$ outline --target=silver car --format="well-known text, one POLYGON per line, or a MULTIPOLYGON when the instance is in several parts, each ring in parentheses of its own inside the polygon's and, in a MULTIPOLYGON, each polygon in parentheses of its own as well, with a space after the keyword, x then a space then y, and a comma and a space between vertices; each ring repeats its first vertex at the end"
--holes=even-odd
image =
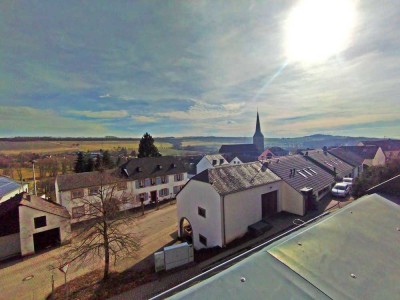
POLYGON ((349 194, 350 190, 350 186, 349 184, 345 182, 340 182, 342 183, 338 183, 332 188, 331 192, 332 194, 333 195, 337 197, 345 197, 349 194))

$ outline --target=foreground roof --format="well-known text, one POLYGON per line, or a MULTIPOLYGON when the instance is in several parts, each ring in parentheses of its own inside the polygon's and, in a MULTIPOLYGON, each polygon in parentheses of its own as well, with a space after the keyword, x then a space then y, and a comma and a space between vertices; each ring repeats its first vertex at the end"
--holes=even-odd
POLYGON ((212 169, 205 170, 192 178, 191 180, 208 183, 221 195, 229 194, 278 181, 281 179, 265 167, 261 162, 252 162, 236 165, 229 165, 219 166, 212 169))
POLYGON ((320 150, 310 150, 302 151, 302 154, 307 156, 314 161, 330 171, 333 174, 336 169, 336 174, 342 177, 345 177, 352 173, 353 167, 349 164, 343 161, 326 151, 320 150))
POLYGON ((329 173, 314 163, 308 158, 306 156, 298 155, 293 155, 291 156, 286 156, 269 160, 268 167, 271 171, 280 177, 284 181, 299 192, 303 187, 312 188, 316 193, 335 182, 333 175, 329 173), (294 174, 290 171, 294 169, 297 171, 294 174))
POLYGON ((8 177, 0 176, 0 201, 2 197, 13 191, 21 188, 23 186, 17 182, 8 177))
POLYGON ((347 206, 325 217, 320 221, 309 225, 282 238, 227 269, 175 295, 171 299, 204 299, 206 294, 208 299, 375 299, 395 299, 400 293, 400 286, 398 282, 400 275, 400 251, 398 251, 400 207, 381 196, 374 194, 360 198, 347 206))
POLYGON ((354 166, 362 165, 365 159, 373 159, 375 156, 379 148, 378 146, 370 145, 368 146, 343 146, 335 148, 328 150, 328 152, 348 163, 354 166))

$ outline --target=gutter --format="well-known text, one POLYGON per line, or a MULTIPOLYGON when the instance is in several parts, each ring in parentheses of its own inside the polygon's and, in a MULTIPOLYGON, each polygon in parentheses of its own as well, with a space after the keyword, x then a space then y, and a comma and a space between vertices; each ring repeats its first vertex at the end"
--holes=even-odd
POLYGON ((225 196, 221 196, 222 212, 222 237, 223 245, 221 246, 225 247, 226 245, 226 238, 225 215, 225 196))

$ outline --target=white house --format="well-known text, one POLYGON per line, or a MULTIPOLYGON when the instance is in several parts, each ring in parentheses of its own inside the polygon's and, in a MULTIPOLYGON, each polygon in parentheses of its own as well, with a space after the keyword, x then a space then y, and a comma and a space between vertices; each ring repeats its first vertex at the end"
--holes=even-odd
POLYGON ((227 160, 220 154, 216 154, 214 155, 206 155, 200 160, 196 166, 196 173, 198 174, 207 169, 212 168, 223 165, 227 165, 229 164, 227 160))
POLYGON ((231 165, 236 165, 241 164, 243 163, 236 155, 230 162, 231 165))
POLYGON ((319 166, 313 161, 306 156, 300 155, 294 155, 290 156, 285 156, 269 160, 265 163, 271 171, 282 179, 281 192, 282 198, 286 200, 283 203, 283 210, 288 210, 286 205, 290 205, 290 209, 294 209, 298 211, 300 215, 304 215, 315 206, 316 202, 323 198, 327 194, 328 194, 335 183, 335 176, 319 166))
POLYGON ((51 246, 57 246, 66 241, 71 231, 70 222, 70 216, 67 210, 60 205, 26 193, 21 193, 4 202, 0 203, 0 259, 4 259, 10 257, 20 255, 25 256, 47 248, 51 246))
POLYGON ((248 227, 280 211, 287 211, 299 215, 303 215, 303 199, 282 198, 281 188, 282 180, 276 175, 259 162, 253 162, 237 165, 222 166, 202 171, 191 179, 177 196, 177 213, 179 228, 178 235, 182 238, 185 234, 185 222, 192 228, 186 227, 191 232, 193 244, 195 249, 215 247, 223 247, 233 240, 241 237, 248 232, 248 227))
POLYGON ((103 172, 89 172, 61 175, 57 177, 55 182, 56 202, 67 208, 72 217, 71 223, 77 223, 90 217, 87 215, 90 208, 84 202, 97 200, 99 188, 101 187, 108 190, 113 189, 113 197, 121 199, 120 210, 125 210, 140 206, 142 202, 146 205, 153 202, 174 198, 187 181, 187 173, 182 161, 175 158, 167 157, 140 158, 132 159, 115 170, 103 172))
POLYGON ((28 184, 26 183, 21 184, 8 177, 2 176, 0 176, 0 203, 5 201, 22 192, 28 192, 28 184))

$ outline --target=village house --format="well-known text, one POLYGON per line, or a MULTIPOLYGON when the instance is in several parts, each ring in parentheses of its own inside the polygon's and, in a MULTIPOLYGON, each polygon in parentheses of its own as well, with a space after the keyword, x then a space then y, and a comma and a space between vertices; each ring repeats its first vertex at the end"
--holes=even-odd
POLYGON ((125 210, 140 206, 142 202, 146 205, 152 202, 161 201, 173 198, 180 190, 187 181, 187 172, 182 161, 173 157, 166 157, 140 158, 132 159, 118 168, 114 170, 102 172, 89 172, 61 175, 57 176, 55 183, 56 202, 67 208, 72 217, 71 223, 77 223, 92 217, 87 211, 91 208, 83 202, 98 200, 99 189, 106 190, 113 193, 112 197, 120 200, 120 210, 125 210))
POLYGON ((318 201, 328 194, 335 183, 335 176, 317 165, 315 163, 305 156, 297 154, 299 155, 286 156, 269 160, 267 163, 268 167, 271 171, 282 179, 281 191, 282 195, 288 202, 300 204, 298 210, 302 216, 315 205, 315 201, 318 201))
POLYGON ((260 162, 253 162, 236 165, 221 166, 203 171, 191 179, 177 196, 177 209, 179 229, 177 234, 182 238, 185 234, 185 226, 190 230, 193 243, 195 249, 208 248, 217 246, 222 247, 235 239, 239 238, 248 232, 248 227, 281 211, 285 211, 300 215, 304 214, 303 199, 293 199, 284 195, 280 189, 282 180, 268 169, 260 162))
POLYGON ((374 166, 385 165, 386 161, 386 157, 384 153, 380 147, 371 145, 372 146, 343 146, 335 148, 329 149, 328 152, 338 158, 354 167, 353 173, 355 177, 359 176, 363 171, 365 167, 374 166))
POLYGON ((196 167, 196 172, 197 174, 207 169, 216 167, 217 166, 225 165, 229 164, 227 160, 220 154, 215 154, 213 155, 205 155, 198 163, 196 167))
POLYGON ((389 160, 400 159, 400 140, 386 139, 382 139, 380 140, 376 140, 362 141, 357 145, 360 146, 365 146, 372 145, 377 146, 381 148, 385 155, 387 160, 389 160))
POLYGON ((289 154, 289 152, 284 149, 280 147, 271 147, 267 148, 259 155, 258 160, 263 161, 276 157, 283 156, 285 156, 289 154))
POLYGON ((5 201, 22 192, 28 192, 28 183, 24 183, 22 184, 8 177, 2 176, 0 176, 0 203, 5 201))
POLYGON ((70 223, 70 216, 66 208, 53 202, 25 193, 20 193, 0 204, 0 259, 21 255, 24 256, 29 255, 53 246, 57 246, 63 243, 67 240, 71 230, 70 223))
POLYGON ((355 178, 358 174, 356 168, 349 164, 341 160, 328 152, 321 149, 316 150, 305 150, 300 153, 307 159, 311 160, 315 164, 324 169, 334 176, 341 179, 347 177, 355 178))
POLYGON ((243 162, 238 158, 240 157, 235 156, 229 163, 229 164, 234 165, 242 164, 243 162))

